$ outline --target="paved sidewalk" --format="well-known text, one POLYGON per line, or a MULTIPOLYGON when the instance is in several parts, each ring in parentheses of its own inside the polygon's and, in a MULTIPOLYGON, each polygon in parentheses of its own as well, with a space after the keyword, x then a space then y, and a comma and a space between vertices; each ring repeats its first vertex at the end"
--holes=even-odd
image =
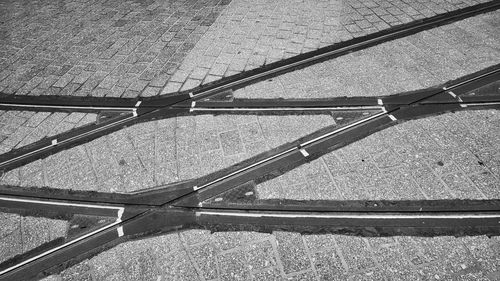
MULTIPOLYGON (((338 235, 304 235, 282 232, 267 234, 248 232, 216 233, 194 230, 125 243, 45 280, 500 280, 500 239, 483 237, 405 237, 367 238, 338 235)), ((330 199, 427 199, 450 198, 500 198, 500 112, 492 110, 453 113, 407 122, 376 133, 257 187, 259 198, 330 199)), ((136 125, 14 170, 1 178, 0 183, 102 191, 130 191, 196 177, 215 171, 339 121, 328 115, 305 116, 203 116, 181 117, 136 125)), ((235 97, 316 97, 385 95, 432 86, 500 62, 500 12, 497 11, 390 42, 249 86, 235 92, 235 97)), ((309 14, 320 16, 322 22, 328 23, 327 15, 335 15, 338 2, 308 1, 279 6, 281 2, 260 1, 252 5, 234 0, 230 3, 214 2, 210 9, 222 12, 213 24, 179 63, 179 71, 189 69, 189 60, 207 44, 214 48, 220 37, 233 42, 238 53, 241 41, 226 24, 245 23, 245 19, 258 19, 277 28, 297 17, 304 23, 296 26, 315 26, 309 14), (310 12, 300 14, 298 7, 310 12), (230 35, 223 35, 224 26, 230 35)), ((93 121, 96 115, 4 112, 0 115, 0 151, 7 151, 45 136, 93 121)), ((64 236, 69 228, 68 222, 0 214, 0 221, 5 227, 0 230, 0 246, 4 259, 32 248, 55 237, 64 236)), ((96 2, 85 4, 95 12, 84 13, 81 6, 67 6, 90 22, 97 23, 108 17, 94 18, 107 11, 117 11, 132 3, 140 18, 145 18, 157 5, 161 15, 199 5, 205 7, 206 2, 123 2, 119 5, 111 1, 104 4, 96 2)), ((349 5, 359 15, 363 5, 395 7, 403 7, 404 1, 360 1, 349 5)), ((458 1, 418 1, 421 5, 454 9, 466 5, 458 1)), ((40 2, 41 11, 35 19, 56 13, 55 6, 40 2)), ((14 9, 21 11, 23 6, 7 5, 1 2, 0 13, 14 9)), ((270 38, 282 39, 286 49, 294 44, 292 37, 278 38, 278 32, 270 38)), ((187 85, 189 79, 203 81, 207 78, 194 79, 190 73, 178 82, 187 85)), ((34 13, 34 9, 17 15, 17 22, 34 13)), ((7 76, 0 84, 13 90, 7 76)), ((144 21, 124 23, 133 26, 142 26, 144 21)), ((424 16, 427 10, 420 7, 418 11, 424 16)), ((15 18, 5 22, 16 22, 15 18)))

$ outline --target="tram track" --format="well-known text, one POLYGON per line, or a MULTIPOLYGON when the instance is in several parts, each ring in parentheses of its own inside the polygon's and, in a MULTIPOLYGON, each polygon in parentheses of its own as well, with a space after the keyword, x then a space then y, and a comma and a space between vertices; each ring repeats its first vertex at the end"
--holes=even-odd
MULTIPOLYGON (((13 169, 63 150, 85 143, 97 138, 138 123, 167 118, 185 114, 202 114, 207 112, 215 114, 264 112, 300 112, 300 107, 304 107, 304 101, 288 102, 297 105, 293 108, 286 109, 282 101, 259 101, 263 104, 280 105, 273 111, 267 107, 259 110, 257 105, 246 110, 234 103, 230 105, 233 109, 223 109, 220 105, 218 111, 212 107, 200 107, 200 104, 215 104, 209 98, 222 94, 226 91, 231 91, 259 81, 320 62, 374 46, 381 43, 411 35, 425 30, 484 13, 500 9, 500 2, 492 1, 465 8, 404 24, 371 34, 328 46, 320 49, 263 66, 254 70, 247 71, 206 84, 189 91, 180 92, 172 95, 146 98, 129 98, 45 96, 36 96, 0 95, 0 109, 11 110, 45 111, 54 112, 75 112, 98 113, 102 118, 95 123, 89 124, 55 136, 47 137, 39 141, 0 155, 0 172, 4 173, 13 169)), ((357 104, 359 106, 377 106, 381 99, 353 99, 342 102, 342 98, 330 100, 331 107, 346 106, 357 104)), ((309 108, 307 112, 324 112, 320 107, 309 108)), ((314 101, 323 107, 320 101, 314 101)))
POLYGON ((500 96, 496 93, 487 95, 470 93, 500 80, 500 64, 436 87, 391 96, 317 99, 249 99, 219 100, 210 98, 231 90, 318 62, 399 38, 434 27, 500 8, 500 2, 492 1, 344 42, 205 85, 188 92, 182 92, 171 96, 142 99, 86 98, 64 97, 60 98, 8 96, 1 96, 0 109, 60 112, 112 113, 104 121, 79 128, 0 155, 0 171, 6 172, 22 165, 137 123, 183 115, 208 114, 315 114, 339 111, 360 113, 362 117, 342 125, 325 128, 225 169, 200 178, 127 194, 77 191, 65 191, 48 188, 25 188, 14 186, 0 186, 0 211, 45 217, 65 217, 78 214, 110 217, 115 221, 69 240, 42 245, 31 252, 0 264, 0 280, 29 280, 58 271, 124 241, 156 234, 193 228, 220 229, 247 229, 266 231, 279 229, 306 232, 358 233, 372 235, 390 235, 396 233, 416 233, 420 235, 463 234, 500 235, 500 200, 408 200, 398 201, 382 200, 374 201, 360 200, 346 201, 324 200, 311 201, 253 198, 255 184, 266 181, 323 155, 390 126, 406 121, 444 113, 462 110, 500 108, 500 96), (235 200, 246 196, 250 198, 242 201, 235 200))
MULTIPOLYGON (((467 93, 499 81, 500 66, 495 66, 437 87, 380 98, 371 98, 369 110, 355 106, 350 111, 361 113, 358 119, 338 127, 329 127, 233 166, 201 178, 129 194, 74 191, 67 192, 50 189, 35 189, 4 186, 0 188, 0 207, 3 211, 24 213, 27 209, 39 216, 49 213, 54 216, 72 213, 96 213, 117 218, 115 222, 48 249, 43 246, 23 261, 12 264, 7 262, 0 266, 0 280, 21 279, 31 279, 40 274, 53 272, 65 260, 76 262, 111 246, 131 238, 144 237, 152 234, 194 228, 206 228, 214 230, 243 228, 264 231, 279 229, 306 232, 369 233, 373 235, 387 235, 414 231, 420 235, 437 235, 445 233, 458 233, 495 235, 500 233, 500 200, 470 200, 340 201, 322 200, 316 201, 251 199, 238 203, 243 187, 244 197, 254 194, 253 185, 257 182, 263 182, 377 131, 402 122, 452 111, 480 108, 500 108, 500 100, 492 101, 491 95, 486 95, 488 102, 479 103, 476 94, 473 101, 467 100, 467 93), (468 89, 459 96, 453 93, 468 89)), ((294 103, 299 108, 312 108, 297 101, 285 101, 287 108, 294 103)), ((275 105, 248 108, 272 109, 275 105)), ((348 111, 350 106, 343 106, 341 110, 348 111)), ((318 104, 315 100, 308 105, 318 104)), ((354 103, 360 104, 358 97, 354 103)))

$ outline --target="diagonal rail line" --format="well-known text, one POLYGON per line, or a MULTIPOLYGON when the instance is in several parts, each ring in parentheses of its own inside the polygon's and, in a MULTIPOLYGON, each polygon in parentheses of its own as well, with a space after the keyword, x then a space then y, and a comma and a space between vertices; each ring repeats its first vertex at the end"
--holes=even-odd
MULTIPOLYGON (((98 251, 130 238, 147 236, 152 233, 165 232, 197 227, 215 229, 243 225, 259 229, 310 229, 315 227, 342 231, 359 228, 409 228, 423 229, 432 228, 449 230, 466 228, 470 231, 477 228, 480 233, 495 233, 500 230, 500 200, 441 201, 437 203, 432 201, 388 202, 347 202, 339 206, 337 202, 327 200, 308 207, 300 206, 299 202, 290 200, 272 201, 266 204, 265 199, 257 204, 213 206, 210 200, 247 182, 277 171, 281 171, 298 166, 341 146, 402 121, 450 111, 468 109, 468 102, 451 95, 449 91, 458 91, 463 88, 478 88, 491 82, 491 77, 500 71, 494 67, 448 83, 443 87, 433 88, 407 94, 386 97, 381 103, 379 112, 339 128, 333 128, 319 135, 314 133, 293 144, 259 160, 237 165, 225 171, 185 183, 178 194, 167 196, 153 206, 148 206, 150 197, 141 197, 141 193, 131 194, 122 205, 116 206, 117 200, 106 202, 105 197, 114 195, 108 194, 102 197, 103 202, 97 203, 91 201, 85 202, 80 195, 72 200, 71 194, 64 199, 37 198, 37 193, 26 190, 17 194, 18 198, 12 193, 3 194, 0 188, 0 208, 10 207, 5 202, 16 202, 26 204, 17 208, 40 208, 47 206, 64 208, 74 206, 77 212, 88 212, 84 208, 109 209, 118 213, 115 222, 24 260, 3 270, 0 274, 0 280, 32 278, 41 272, 55 267, 67 260, 77 261, 98 251), (440 103, 424 103, 435 98, 440 103), (125 220, 120 216, 127 212, 125 220)), ((155 195, 161 199, 162 191, 168 194, 170 187, 155 189, 155 195)), ((481 108, 492 106, 486 103, 481 108)), ((87 193, 93 196, 100 196, 95 193, 87 193)), ((500 108, 499 104, 494 103, 495 108, 500 108)))

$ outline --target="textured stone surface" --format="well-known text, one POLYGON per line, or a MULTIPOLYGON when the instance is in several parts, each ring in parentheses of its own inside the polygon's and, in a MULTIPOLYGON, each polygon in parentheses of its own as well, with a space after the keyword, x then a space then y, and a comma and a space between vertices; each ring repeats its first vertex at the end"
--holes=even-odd
POLYGON ((206 0, 156 1, 66 1, 59 3, 47 1, 26 2, 14 0, 0 2, 0 49, 0 92, 35 95, 124 96, 148 96, 158 94, 169 79, 175 80, 174 73, 186 55, 198 41, 230 1, 206 0))
MULTIPOLYGON (((426 280, 498 280, 500 276, 500 240, 496 237, 408 237, 370 238, 335 235, 300 235, 296 233, 211 232, 192 230, 124 243, 46 280, 426 280)), ((476 1, 343 1, 338 10, 338 1, 308 1, 288 3, 269 1, 246 2, 234 0, 188 55, 189 49, 179 49, 182 55, 173 58, 174 66, 161 75, 150 80, 148 70, 157 58, 148 57, 150 37, 119 49, 114 56, 129 48, 125 61, 137 51, 142 58, 110 70, 93 63, 79 72, 51 62, 43 70, 47 75, 29 80, 26 87, 16 78, 26 71, 24 58, 14 66, 3 57, 11 57, 10 51, 27 52, 23 45, 1 52, 0 64, 8 69, 0 71, 0 90, 5 92, 67 94, 84 89, 95 95, 137 96, 157 94, 166 83, 163 93, 173 92, 294 54, 322 46, 324 40, 343 40, 394 24, 470 5, 476 1), (252 28, 261 29, 266 39, 252 41, 252 28), (331 38, 332 30, 329 26, 342 29, 331 38), (221 50, 213 41, 223 42, 221 50), (245 27, 250 21, 256 25, 245 27)), ((499 198, 500 168, 500 112, 493 110, 452 113, 404 123, 377 133, 258 186, 258 195, 262 198, 328 199, 389 199, 499 198)), ((140 124, 22 167, 2 176, 1 183, 106 191, 129 191, 194 177, 217 170, 336 122, 331 116, 205 116, 181 117, 140 124)), ((310 97, 383 95, 431 86, 499 62, 499 12, 494 12, 391 42, 250 86, 235 92, 236 97, 310 97)), ((166 12, 178 13, 181 18, 206 6, 215 11, 228 3, 221 2, 204 4, 193 10, 187 9, 188 2, 131 2, 121 2, 120 7, 134 7, 128 17, 111 21, 106 12, 117 8, 101 9, 103 14, 90 10, 89 16, 124 29, 136 26, 135 32, 145 32, 166 12), (155 13, 171 3, 172 10, 155 13)), ((0 148, 6 151, 29 139, 35 130, 60 130, 70 125, 43 125, 51 118, 72 124, 81 122, 70 116, 5 112, 0 117, 0 148)), ((21 241, 19 237, 32 232, 15 226, 25 219, 10 215, 1 217, 1 251, 12 256, 36 244, 38 237, 21 241)), ((162 34, 159 40, 167 47, 180 40, 162 34)), ((169 24, 182 35, 185 29, 167 20, 162 24, 169 24)), ((38 17, 52 15, 54 11, 42 9, 38 17)), ((111 48, 100 47, 99 56, 111 48)), ((31 15, 29 11, 16 17, 21 18, 31 15)), ((8 8, 22 11, 23 5, 8 8)), ((72 41, 54 36, 51 40, 72 41)), ((33 222, 33 229, 45 224, 33 222)), ((26 26, 31 32, 35 25, 26 26)))
MULTIPOLYGON (((479 3, 479 1, 426 0, 414 1, 390 1, 384 0, 370 1, 348 0, 326 0, 322 1, 300 0, 259 0, 255 1, 233 0, 221 14, 183 61, 176 75, 184 79, 183 90, 246 70, 254 69, 266 64, 320 48, 325 46, 372 33, 415 20, 421 19, 479 3)), ((179 80, 170 80, 162 93, 174 92, 182 86, 179 80)), ((372 69, 355 68, 366 74, 372 69)), ((295 83, 304 83, 303 79, 297 79, 295 83)), ((307 90, 307 95, 313 95, 314 91, 307 90)), ((490 32, 494 34, 494 27, 490 32)))

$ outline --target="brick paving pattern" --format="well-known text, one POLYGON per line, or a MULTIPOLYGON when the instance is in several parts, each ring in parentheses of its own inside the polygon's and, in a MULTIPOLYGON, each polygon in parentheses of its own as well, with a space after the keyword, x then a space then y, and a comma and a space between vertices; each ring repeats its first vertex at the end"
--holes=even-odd
POLYGON ((243 71, 257 68, 263 65, 333 44, 379 31, 398 25, 444 13, 487 1, 437 0, 405 1, 339 0, 320 1, 284 0, 262 0, 254 1, 236 0, 231 2, 183 61, 179 69, 168 82, 162 94, 188 89, 243 71))
POLYGON ((226 0, 144 1, 95 1, 83 3, 72 1, 60 6, 42 1, 27 5, 17 0, 12 0, 0 3, 1 22, 0 81, 0 91, 8 94, 104 96, 124 97, 149 96, 172 93, 181 89, 187 89, 233 74, 328 45, 371 33, 414 20, 421 19, 487 1, 463 0, 381 1, 336 0, 324 1, 282 1, 262 0, 249 2, 241 0, 231 2, 226 0))
POLYGON ((437 28, 400 39, 375 46, 368 49, 353 53, 300 70, 288 73, 235 91, 235 97, 246 98, 275 98, 279 97, 296 98, 305 98, 343 96, 380 96, 415 90, 440 84, 445 82, 485 68, 492 65, 500 63, 500 37, 498 33, 500 19, 498 11, 437 28))
POLYGON ((219 233, 211 234, 207 231, 194 230, 175 234, 170 234, 159 237, 125 243, 65 271, 60 275, 48 277, 44 280, 228 280, 498 280, 500 263, 500 239, 483 237, 462 237, 458 238, 446 236, 432 238, 410 237, 367 238, 338 235, 302 235, 294 233, 278 232, 267 234, 248 232, 219 233))
POLYGON ((9 0, 0 2, 0 92, 9 94, 30 95, 61 95, 131 97, 157 95, 187 54, 207 30, 230 1, 224 0, 196 0, 164 1, 160 0, 132 1, 113 0, 109 1, 67 1, 55 3, 50 1, 29 1, 9 0))
MULTIPOLYGON (((402 280, 500 280, 500 239, 496 237, 405 237, 367 238, 336 235, 304 235, 282 232, 267 234, 249 232, 213 233, 195 230, 124 243, 45 280, 402 280)), ((377 133, 257 187, 260 198, 343 199, 381 199, 499 198, 500 166, 500 112, 489 110, 474 112, 462 112, 407 122, 377 133)), ((2 177, 1 183, 106 191, 129 191, 194 177, 217 170, 336 122, 331 116, 203 116, 183 117, 140 124, 19 168, 2 177), (300 126, 306 122, 318 127, 300 126)), ((499 62, 499 12, 494 12, 391 42, 250 86, 235 92, 236 97, 310 97, 372 95, 383 95, 431 86, 475 71, 499 62)), ((190 87, 206 81, 212 66, 201 71, 185 68, 209 38, 225 38, 233 43, 231 53, 238 54, 238 45, 248 41, 245 37, 235 40, 239 28, 229 29, 225 22, 244 23, 247 18, 261 21, 279 30, 299 14, 308 27, 308 14, 318 15, 327 24, 326 11, 334 15, 336 2, 300 2, 279 6, 280 2, 259 1, 252 5, 234 0, 201 38, 184 60, 179 59, 181 75, 172 73, 177 87, 190 87), (311 12, 298 13, 297 6, 311 12)), ((35 139, 96 117, 91 115, 81 116, 18 112, 4 112, 0 115, 2 151, 6 151, 35 139)), ((398 1, 345 1, 360 16, 363 6, 376 5, 368 9, 373 12, 408 5, 430 5, 431 1, 398 1)), ((433 1, 436 5, 429 9, 435 13, 472 4, 458 1, 433 1)), ((24 230, 12 226, 2 233, 1 245, 30 248, 8 240, 24 230)), ((19 224, 20 216, 4 215, 1 223, 19 224)), ((147 2, 133 7, 147 11, 163 2, 147 2)), ((111 5, 90 15, 102 15, 120 5, 111 5)), ((13 89, 10 78, 0 80, 1 87, 13 89)), ((283 40, 286 49, 291 44, 288 37, 278 38, 278 33, 268 35, 283 40)), ((175 11, 186 9, 187 2, 176 2, 175 11)), ((418 6, 416 10, 423 16, 432 15, 425 8, 418 6)), ((35 233, 37 228, 26 223, 24 232, 35 233)), ((67 226, 55 221, 56 233, 67 226)), ((44 229, 50 229, 52 221, 42 221, 44 229)), ((131 18, 148 18, 149 11, 131 18)), ((339 18, 342 29, 350 25, 339 18)), ((215 10, 228 3, 217 2, 215 10)), ((220 76, 229 74, 228 66, 220 76)), ((48 9, 41 16, 55 12, 48 9)), ((214 58, 222 57, 223 49, 214 58)), ((38 244, 47 240, 37 238, 38 244)), ((136 2, 122 2, 129 6, 136 2)))

